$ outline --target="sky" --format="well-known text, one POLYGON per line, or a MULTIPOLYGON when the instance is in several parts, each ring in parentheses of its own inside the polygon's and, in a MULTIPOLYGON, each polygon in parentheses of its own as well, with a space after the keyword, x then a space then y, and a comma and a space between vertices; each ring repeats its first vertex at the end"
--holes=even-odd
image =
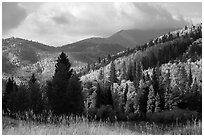
POLYGON ((95 37, 107 37, 121 30, 128 29, 139 29, 143 30, 150 29, 175 28, 181 28, 187 25, 201 23, 202 19, 202 2, 192 3, 188 2, 184 3, 147 3, 118 2, 114 3, 107 2, 85 3, 80 2, 74 3, 69 2, 65 3, 47 2, 49 3, 29 2, 24 3, 8 2, 2 2, 2 38, 17 37, 36 41, 53 46, 60 46, 78 41, 86 38, 95 37))

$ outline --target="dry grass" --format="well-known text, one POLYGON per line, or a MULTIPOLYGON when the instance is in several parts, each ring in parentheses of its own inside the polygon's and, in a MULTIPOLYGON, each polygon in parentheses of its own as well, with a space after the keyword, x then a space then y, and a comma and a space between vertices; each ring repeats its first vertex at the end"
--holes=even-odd
POLYGON ((63 122, 59 124, 50 124, 52 123, 44 124, 39 124, 32 122, 28 122, 17 120, 11 120, 13 119, 3 117, 3 132, 2 130, 3 135, 83 135, 127 135, 148 134, 175 134, 180 135, 185 134, 198 135, 202 134, 202 123, 201 121, 197 122, 188 122, 188 123, 184 125, 184 124, 171 125, 167 126, 148 123, 146 122, 136 123, 124 122, 120 123, 118 122, 114 123, 102 122, 89 122, 85 120, 75 121, 69 122, 69 125, 64 122, 63 122))

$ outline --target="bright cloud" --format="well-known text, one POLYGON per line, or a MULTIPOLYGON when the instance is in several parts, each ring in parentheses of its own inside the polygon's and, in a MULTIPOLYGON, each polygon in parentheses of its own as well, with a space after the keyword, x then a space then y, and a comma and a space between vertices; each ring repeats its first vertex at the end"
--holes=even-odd
MULTIPOLYGON (((10 3, 5 3, 7 4, 3 4, 3 37, 8 37, 12 36, 35 40, 47 44, 55 46, 59 46, 93 36, 97 36, 106 37, 122 29, 149 29, 172 28, 177 28, 194 23, 198 23, 201 18, 201 11, 203 9, 195 8, 188 9, 189 14, 186 14, 184 7, 190 5, 184 4, 186 6, 172 4, 162 3, 15 3, 11 9, 4 5, 10 5, 10 3), (6 23, 12 22, 13 23, 10 25, 6 23), (175 12, 170 12, 173 8, 175 12), (195 16, 191 16, 191 12, 195 16)), ((195 7, 202 5, 199 2, 195 7)))

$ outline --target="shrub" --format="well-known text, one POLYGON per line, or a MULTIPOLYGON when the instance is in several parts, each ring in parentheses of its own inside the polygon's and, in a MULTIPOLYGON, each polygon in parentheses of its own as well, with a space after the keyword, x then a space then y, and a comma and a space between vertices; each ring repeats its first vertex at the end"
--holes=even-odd
POLYGON ((140 117, 141 116, 137 113, 130 113, 130 115, 129 113, 127 117, 129 118, 127 118, 129 122, 130 121, 137 121, 141 120, 140 117))
POLYGON ((97 115, 98 109, 96 108, 89 108, 87 111, 87 116, 89 120, 92 120, 96 118, 96 113, 97 115))
POLYGON ((107 120, 109 117, 112 110, 112 107, 108 105, 104 106, 103 104, 98 110, 97 115, 96 113, 97 117, 98 118, 102 120, 107 120))
POLYGON ((117 121, 126 121, 127 119, 127 118, 126 114, 121 112, 122 111, 115 111, 115 117, 117 121))
POLYGON ((187 110, 181 109, 176 109, 169 111, 165 111, 153 113, 148 113, 146 114, 147 120, 148 120, 152 122, 164 123, 185 122, 189 120, 190 120, 194 119, 198 117, 198 112, 194 111, 187 110))

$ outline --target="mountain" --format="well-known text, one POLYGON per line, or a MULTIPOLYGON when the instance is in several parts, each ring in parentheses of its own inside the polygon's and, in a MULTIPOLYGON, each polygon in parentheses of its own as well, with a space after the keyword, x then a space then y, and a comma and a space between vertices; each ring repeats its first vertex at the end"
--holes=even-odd
POLYGON ((154 38, 158 37, 159 36, 167 33, 171 31, 175 30, 177 29, 167 29, 151 30, 144 30, 134 29, 130 29, 128 30, 122 30, 109 37, 106 39, 106 43, 111 43, 116 42, 114 43, 119 43, 125 47, 133 48, 137 46, 137 45, 141 45, 147 42, 148 42, 154 38))
POLYGON ((60 47, 53 47, 34 41, 11 37, 13 38, 2 39, 2 64, 3 78, 7 78, 9 76, 13 76, 22 80, 27 78, 33 73, 39 74, 40 79, 46 79, 50 77, 54 74, 55 65, 57 58, 62 51, 67 54, 72 64, 76 71, 79 71, 80 68, 88 63, 92 63, 97 61, 99 57, 104 57, 110 54, 115 54, 120 51, 125 50, 125 48, 118 44, 97 44, 90 42, 78 42, 67 45, 60 47))
POLYGON ((88 42, 98 44, 102 44, 100 43, 107 44, 118 44, 126 48, 133 48, 137 46, 137 45, 141 45, 157 37, 172 31, 176 30, 176 28, 169 28, 167 29, 161 29, 153 30, 155 29, 149 30, 142 30, 136 29, 122 30, 114 34, 109 37, 105 38, 95 37, 90 38, 79 41, 80 43, 84 43, 88 42))

